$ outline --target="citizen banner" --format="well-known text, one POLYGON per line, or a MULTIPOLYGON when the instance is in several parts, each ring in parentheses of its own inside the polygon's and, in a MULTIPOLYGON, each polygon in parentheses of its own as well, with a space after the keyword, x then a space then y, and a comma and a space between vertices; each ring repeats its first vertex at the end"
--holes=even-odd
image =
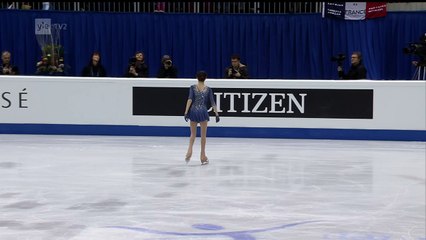
MULTIPOLYGON (((250 88, 244 89, 215 88, 214 92, 216 105, 221 116, 246 117, 302 118, 330 118, 353 119, 373 119, 373 89, 257 89, 250 88)), ((133 87, 133 115, 182 116, 183 114, 189 91, 188 88, 138 87, 133 87)))

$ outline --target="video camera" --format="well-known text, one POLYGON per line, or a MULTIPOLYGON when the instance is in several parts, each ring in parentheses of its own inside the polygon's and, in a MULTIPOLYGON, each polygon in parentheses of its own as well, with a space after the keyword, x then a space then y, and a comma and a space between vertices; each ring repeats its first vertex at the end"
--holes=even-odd
POLYGON ((131 66, 135 66, 137 60, 136 57, 131 57, 129 60, 129 65, 131 66))
POLYGON ((168 60, 165 60, 164 63, 166 65, 169 67, 172 66, 172 62, 169 58, 168 60))
POLYGON ((344 61, 346 57, 343 53, 339 53, 338 55, 334 56, 331 57, 331 61, 336 62, 337 62, 338 66, 343 66, 343 61, 344 61))
POLYGON ((419 64, 424 65, 426 65, 426 33, 420 37, 420 42, 414 43, 409 43, 408 47, 403 48, 404 55, 405 54, 411 54, 420 57, 419 64))
POLYGON ((142 66, 142 62, 141 61, 137 61, 136 57, 131 57, 129 60, 129 67, 133 67, 137 69, 141 67, 142 66))

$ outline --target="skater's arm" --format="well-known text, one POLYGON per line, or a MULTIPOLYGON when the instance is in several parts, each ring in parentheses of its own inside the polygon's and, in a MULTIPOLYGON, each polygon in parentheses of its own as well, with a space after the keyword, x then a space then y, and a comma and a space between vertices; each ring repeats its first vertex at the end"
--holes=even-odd
POLYGON ((187 115, 192 102, 192 99, 188 99, 186 105, 185 111, 184 115, 187 115))
POLYGON ((210 87, 209 92, 209 96, 211 105, 214 111, 216 116, 218 116, 218 113, 216 105, 214 98, 213 90, 210 87))
POLYGON ((187 115, 193 99, 194 98, 194 94, 193 92, 192 85, 189 89, 189 94, 188 99, 186 105, 185 111, 185 115, 187 115))
POLYGON ((213 106, 213 109, 215 113, 215 116, 218 116, 219 115, 217 109, 217 107, 215 106, 213 106))

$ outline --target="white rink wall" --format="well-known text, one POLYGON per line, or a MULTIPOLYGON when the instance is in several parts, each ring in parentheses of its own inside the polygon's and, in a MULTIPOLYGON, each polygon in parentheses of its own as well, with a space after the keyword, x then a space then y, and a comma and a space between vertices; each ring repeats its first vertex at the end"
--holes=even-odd
MULTIPOLYGON (((216 95, 216 100, 221 102, 221 123, 210 122, 210 126, 220 129, 240 128, 271 129, 291 129, 364 130, 405 131, 415 133, 422 140, 426 135, 426 81, 382 81, 360 80, 353 81, 333 80, 275 80, 257 79, 247 80, 207 79, 206 84, 212 88, 216 95), (342 117, 322 117, 320 112, 309 106, 318 101, 309 99, 315 93, 318 99, 333 102, 325 96, 316 94, 319 90, 365 90, 372 93, 372 118, 342 117), (239 104, 248 104, 249 100, 251 105, 239 106, 245 109, 233 116, 227 114, 239 104), (320 115, 305 117, 308 112, 305 108, 320 115), (222 93, 216 89, 225 89, 233 93, 222 93), (239 93, 243 87, 246 93, 239 93), (251 88, 254 93, 247 93, 251 88)), ((187 127, 188 123, 182 120, 189 86, 196 83, 195 79, 144 79, 110 78, 52 77, 26 76, 0 76, 0 133, 25 133, 13 130, 20 124, 33 125, 43 124, 80 125, 91 125, 146 127, 187 127), (170 99, 170 92, 165 91, 164 94, 157 94, 140 104, 146 107, 153 107, 166 113, 159 115, 145 114, 135 115, 133 109, 134 88, 176 89, 187 94, 176 96, 172 105, 179 109, 168 109, 170 100, 163 102, 158 101, 165 96, 170 99)), ((360 111, 356 97, 335 111, 350 114, 351 109, 358 107, 360 111)))

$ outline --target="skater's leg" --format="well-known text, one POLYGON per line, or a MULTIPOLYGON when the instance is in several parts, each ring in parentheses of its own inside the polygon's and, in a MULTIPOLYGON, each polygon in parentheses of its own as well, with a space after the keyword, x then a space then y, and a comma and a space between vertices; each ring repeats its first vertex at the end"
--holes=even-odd
POLYGON ((201 154, 200 158, 202 163, 206 162, 208 158, 207 157, 205 151, 206 144, 207 126, 208 121, 205 121, 200 123, 201 129, 201 154))
POLYGON ((191 132, 189 144, 185 160, 189 161, 192 155, 193 145, 195 141, 197 128, 197 122, 190 121, 190 132, 191 132))

